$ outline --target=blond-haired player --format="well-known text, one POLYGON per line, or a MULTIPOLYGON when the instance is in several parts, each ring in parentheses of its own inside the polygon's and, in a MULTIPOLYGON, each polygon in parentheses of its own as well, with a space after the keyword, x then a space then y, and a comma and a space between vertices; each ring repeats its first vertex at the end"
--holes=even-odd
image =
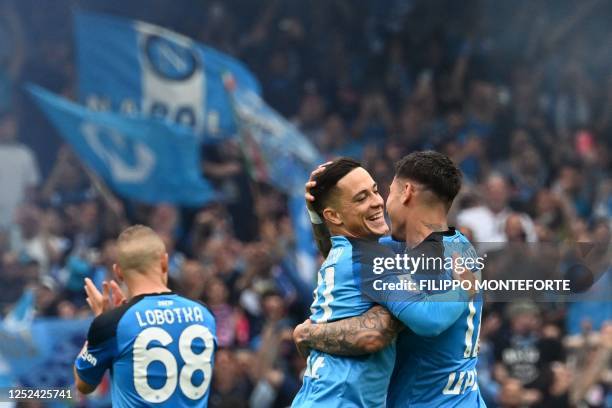
POLYGON ((163 241, 151 228, 137 224, 124 230, 117 239, 118 259, 113 268, 116 278, 127 285, 127 300, 123 296, 115 281, 104 282, 103 294, 99 292, 90 280, 86 280, 87 301, 96 315, 89 329, 85 346, 75 361, 75 381, 80 392, 89 393, 95 390, 108 368, 111 372, 112 407, 207 407, 216 343, 214 318, 205 305, 175 294, 167 287, 168 275, 168 256, 163 241))

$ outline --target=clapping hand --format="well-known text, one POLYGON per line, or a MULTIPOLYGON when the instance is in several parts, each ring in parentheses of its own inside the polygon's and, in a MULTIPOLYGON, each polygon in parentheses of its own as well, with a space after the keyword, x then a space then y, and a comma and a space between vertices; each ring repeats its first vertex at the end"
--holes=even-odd
POLYGON ((118 284, 113 279, 109 282, 103 280, 103 289, 102 293, 97 289, 93 282, 89 278, 85 278, 85 284, 84 288, 87 295, 86 300, 96 317, 105 312, 126 302, 126 298, 118 284))

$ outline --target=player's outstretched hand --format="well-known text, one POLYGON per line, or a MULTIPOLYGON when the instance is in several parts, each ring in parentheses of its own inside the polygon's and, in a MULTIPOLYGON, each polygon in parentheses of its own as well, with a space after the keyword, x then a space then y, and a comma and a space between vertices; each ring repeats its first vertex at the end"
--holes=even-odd
POLYGON ((470 289, 465 291, 469 294, 470 299, 474 297, 478 293, 478 289, 476 284, 477 276, 470 270, 464 266, 459 266, 457 261, 460 257, 458 253, 453 253, 452 257, 453 259, 453 270, 452 274, 454 279, 456 280, 469 282, 469 287, 467 283, 466 285, 461 287, 467 287, 470 289))
POLYGON ((315 200, 314 196, 311 193, 311 189, 316 185, 316 181, 314 181, 314 177, 321 173, 325 168, 327 166, 333 162, 329 161, 320 165, 312 172, 311 172, 309 180, 305 183, 305 198, 307 206, 310 210, 313 210, 312 204, 315 200))
POLYGON ((308 343, 309 332, 313 325, 310 319, 306 319, 303 323, 297 326, 296 327, 293 332, 293 339, 296 345, 298 351, 301 356, 306 359, 310 353, 310 349, 308 343))
POLYGON ((85 278, 85 284, 84 288, 87 295, 86 301, 96 317, 106 311, 118 306, 126 301, 126 297, 122 292, 118 284, 113 279, 109 282, 105 281, 103 283, 103 289, 102 293, 98 290, 93 282, 89 278, 85 278), (111 291, 112 293, 112 299, 111 296, 111 291))

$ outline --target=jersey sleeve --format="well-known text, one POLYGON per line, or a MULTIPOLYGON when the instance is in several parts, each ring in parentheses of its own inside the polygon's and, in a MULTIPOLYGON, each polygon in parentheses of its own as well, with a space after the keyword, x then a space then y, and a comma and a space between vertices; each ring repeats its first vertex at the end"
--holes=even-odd
POLYGON ((117 353, 116 329, 118 321, 116 314, 111 312, 101 315, 94 319, 89 329, 87 337, 87 341, 81 352, 76 359, 75 366, 79 378, 86 383, 92 386, 97 386, 101 381, 106 369, 110 368, 117 353))
MULTIPOLYGON (((448 329, 461 315, 468 306, 469 298, 468 294, 459 288, 445 293, 435 294, 428 294, 422 291, 406 291, 399 299, 395 296, 381 296, 380 304, 384 306, 400 321, 418 335, 423 336, 436 336, 448 329)), ((396 274, 383 277, 383 282, 399 283, 399 278, 396 274)))

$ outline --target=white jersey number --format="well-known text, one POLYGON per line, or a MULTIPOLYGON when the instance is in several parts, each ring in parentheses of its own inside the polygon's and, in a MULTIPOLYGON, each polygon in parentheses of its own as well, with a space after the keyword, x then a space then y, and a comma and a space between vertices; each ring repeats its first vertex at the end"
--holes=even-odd
POLYGON ((469 303, 469 313, 467 317, 467 324, 468 328, 465 337, 465 341, 464 358, 473 358, 477 357, 479 349, 480 321, 480 316, 478 322, 478 330, 475 341, 473 340, 475 316, 477 311, 472 299, 469 303))
POLYGON ((193 400, 201 398, 206 392, 210 384, 212 372, 212 355, 214 348, 214 338, 209 329, 201 325, 191 325, 182 332, 178 340, 179 352, 184 364, 179 371, 177 362, 173 354, 166 348, 173 340, 167 331, 158 327, 151 327, 142 331, 135 340, 133 348, 133 361, 134 385, 137 392, 146 402, 159 403, 166 401, 174 392, 178 383, 180 389, 185 396, 193 400), (150 364, 157 361, 164 365, 167 377, 163 385, 159 388, 153 388, 149 385, 147 377, 147 369, 150 364), (204 349, 201 353, 197 354, 192 351, 193 341, 198 338, 204 342, 204 349), (199 386, 194 386, 191 379, 195 371, 202 371, 204 379, 199 386), (152 341, 158 342, 161 346, 148 347, 152 341))

